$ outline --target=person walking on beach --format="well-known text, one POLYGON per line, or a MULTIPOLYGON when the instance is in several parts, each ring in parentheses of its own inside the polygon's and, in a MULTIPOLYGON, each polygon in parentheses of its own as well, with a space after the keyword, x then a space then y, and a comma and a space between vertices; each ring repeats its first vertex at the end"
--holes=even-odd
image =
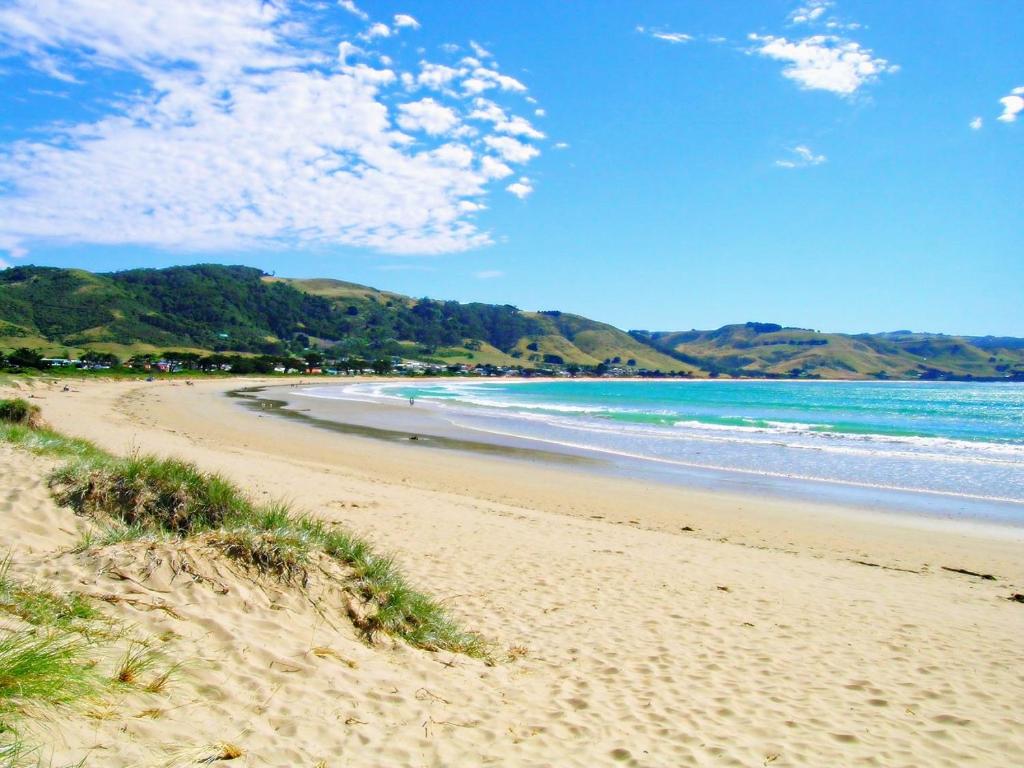
POLYGON ((414 407, 415 399, 414 397, 410 397, 409 400, 409 404, 412 408, 413 405, 414 407))

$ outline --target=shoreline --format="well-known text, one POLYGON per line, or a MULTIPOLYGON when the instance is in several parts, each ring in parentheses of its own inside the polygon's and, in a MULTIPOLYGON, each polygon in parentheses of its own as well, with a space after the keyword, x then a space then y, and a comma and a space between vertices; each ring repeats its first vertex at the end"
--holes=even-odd
MULTIPOLYGON (((768 495, 780 501, 821 501, 848 509, 907 517, 1014 528, 1024 527, 1024 500, 924 488, 910 488, 849 480, 708 464, 642 454, 536 436, 524 436, 499 430, 453 423, 446 405, 425 399, 421 409, 407 409, 402 398, 381 394, 356 393, 347 398, 309 393, 308 389, 347 389, 350 385, 342 381, 326 384, 249 388, 253 390, 286 389, 278 414, 308 421, 312 425, 345 431, 344 425, 358 425, 369 436, 378 429, 382 438, 415 435, 425 444, 484 453, 507 451, 510 455, 539 451, 560 462, 574 456, 595 472, 603 470, 621 477, 698 490, 749 495, 768 495)), ((404 384, 402 379, 382 381, 381 386, 404 384)))
MULTIPOLYGON (((984 563, 996 558, 1024 582, 1024 561, 1014 549, 1024 544, 1024 528, 973 521, 898 514, 864 507, 768 495, 756 490, 745 492, 683 487, 620 476, 601 476, 544 461, 545 451, 529 461, 507 457, 502 449, 491 455, 472 455, 458 451, 431 451, 417 441, 384 442, 372 437, 333 434, 290 420, 251 412, 225 394, 244 387, 293 390, 302 384, 277 380, 227 379, 186 387, 173 383, 99 384, 93 389, 105 403, 99 409, 106 417, 82 425, 81 436, 95 438, 106 447, 123 452, 139 447, 165 454, 171 441, 190 453, 208 444, 284 457, 291 461, 327 463, 379 483, 436 491, 574 517, 585 517, 673 534, 688 526, 701 536, 753 546, 786 549, 794 546, 835 554, 837 549, 852 554, 871 552, 880 558, 890 557, 902 564, 949 559, 973 559, 978 570, 992 569, 984 563), (127 427, 112 432, 112 417, 127 427), (964 542, 971 542, 973 551, 964 552, 964 542), (927 554, 938 545, 940 554, 927 554)), ((70 425, 75 409, 66 410, 70 425)), ((381 381, 377 376, 361 383, 381 381)))

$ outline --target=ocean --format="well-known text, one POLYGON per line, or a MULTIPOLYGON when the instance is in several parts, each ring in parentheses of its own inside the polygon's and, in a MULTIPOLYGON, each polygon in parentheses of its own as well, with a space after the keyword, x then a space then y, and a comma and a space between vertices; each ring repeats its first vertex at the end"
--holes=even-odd
POLYGON ((593 380, 524 381, 454 379, 450 381, 369 383, 305 389, 304 394, 316 397, 391 401, 415 398, 417 407, 434 410, 454 426, 480 434, 527 440, 564 450, 600 454, 623 466, 637 467, 691 481, 727 478, 751 488, 779 489, 796 482, 802 488, 868 499, 885 506, 885 491, 947 516, 972 516, 1024 524, 1024 386, 1005 383, 766 381, 629 381, 593 380))

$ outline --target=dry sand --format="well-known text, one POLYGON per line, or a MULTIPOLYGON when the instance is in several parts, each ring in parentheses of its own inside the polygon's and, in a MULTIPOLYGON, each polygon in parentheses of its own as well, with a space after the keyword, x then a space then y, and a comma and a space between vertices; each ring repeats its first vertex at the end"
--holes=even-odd
POLYGON ((134 448, 183 457, 224 473, 260 497, 278 497, 366 536, 394 556, 416 584, 445 601, 462 623, 493 640, 503 657, 493 666, 449 654, 362 644, 341 610, 323 615, 295 590, 249 580, 198 553, 124 548, 96 555, 66 553, 85 523, 51 501, 42 478, 51 462, 0 445, 0 520, 15 557, 15 574, 90 593, 132 598, 106 610, 162 641, 162 652, 187 664, 165 694, 130 693, 90 717, 74 716, 39 737, 52 745, 56 766, 85 757, 95 766, 191 765, 211 743, 228 740, 246 751, 229 765, 264 766, 688 766, 1007 766, 1024 764, 1024 667, 1021 663, 1024 606, 1006 598, 1024 590, 1024 538, 1020 531, 953 525, 592 477, 549 463, 472 456, 335 434, 243 409, 220 394, 237 384, 205 381, 193 387, 165 383, 77 383, 75 393, 37 384, 32 391, 53 426, 122 453, 134 448), (204 581, 174 575, 174 562, 189 556, 204 581), (942 565, 995 574, 990 582, 941 569, 942 565))

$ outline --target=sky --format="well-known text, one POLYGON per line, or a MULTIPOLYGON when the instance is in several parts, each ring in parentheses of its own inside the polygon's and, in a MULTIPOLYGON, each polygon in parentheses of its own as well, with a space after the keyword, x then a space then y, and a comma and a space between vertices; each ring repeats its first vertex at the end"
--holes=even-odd
POLYGON ((251 265, 282 276, 339 278, 407 294, 576 312, 627 329, 678 330, 752 320, 841 332, 916 331, 1024 336, 1024 46, 1024 4, 1018 0, 780 1, 612 1, 480 0, 476 2, 322 0, 0 0, 0 267, 34 263, 102 271, 208 262, 251 265))

